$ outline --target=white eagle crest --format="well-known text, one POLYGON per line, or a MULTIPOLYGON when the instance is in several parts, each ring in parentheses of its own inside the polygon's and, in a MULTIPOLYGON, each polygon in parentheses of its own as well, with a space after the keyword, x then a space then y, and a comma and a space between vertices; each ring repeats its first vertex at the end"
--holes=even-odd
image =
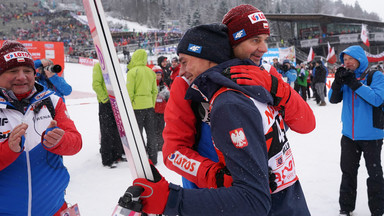
POLYGON ((248 145, 244 132, 242 128, 241 128, 239 129, 238 129, 231 131, 231 139, 236 148, 242 148, 248 145))

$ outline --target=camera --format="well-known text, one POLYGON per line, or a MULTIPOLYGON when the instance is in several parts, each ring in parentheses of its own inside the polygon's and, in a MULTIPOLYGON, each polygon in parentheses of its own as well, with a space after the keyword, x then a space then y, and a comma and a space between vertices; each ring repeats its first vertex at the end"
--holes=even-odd
POLYGON ((60 73, 62 71, 62 67, 59 65, 51 65, 44 67, 44 70, 51 71, 49 72, 56 73, 60 73))
POLYGON ((340 67, 336 70, 336 74, 337 73, 341 74, 339 75, 341 78, 350 77, 348 76, 353 76, 353 77, 355 76, 354 71, 344 67, 340 67))
POLYGON ((285 72, 286 72, 290 69, 289 68, 287 64, 285 64, 282 66, 282 70, 285 72))

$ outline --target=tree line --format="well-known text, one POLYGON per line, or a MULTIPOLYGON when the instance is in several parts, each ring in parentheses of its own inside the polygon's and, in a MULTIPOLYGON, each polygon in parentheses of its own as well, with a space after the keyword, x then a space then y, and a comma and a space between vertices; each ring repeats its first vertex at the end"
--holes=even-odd
MULTIPOLYGON (((101 0, 105 11, 113 13, 113 15, 117 15, 121 18, 140 23, 152 28, 165 29, 168 21, 173 20, 177 20, 182 31, 197 25, 207 23, 221 22, 223 15, 233 7, 242 4, 250 4, 256 7, 266 13, 277 13, 288 14, 297 13, 322 14, 374 20, 380 21, 380 17, 374 12, 369 13, 362 9, 357 0, 354 5, 346 5, 340 0, 267 0, 269 1, 261 0, 101 0)), ((82 5, 82 0, 62 0, 62 3, 69 2, 77 2, 82 5)))

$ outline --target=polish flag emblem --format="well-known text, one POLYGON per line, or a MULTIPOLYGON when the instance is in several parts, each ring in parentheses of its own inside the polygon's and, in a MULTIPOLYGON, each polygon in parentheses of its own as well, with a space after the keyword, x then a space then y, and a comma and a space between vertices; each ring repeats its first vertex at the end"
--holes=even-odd
POLYGON ((235 147, 238 148, 243 148, 249 145, 248 144, 248 143, 244 132, 242 128, 238 128, 238 129, 233 130, 229 132, 230 134, 231 140, 235 147))

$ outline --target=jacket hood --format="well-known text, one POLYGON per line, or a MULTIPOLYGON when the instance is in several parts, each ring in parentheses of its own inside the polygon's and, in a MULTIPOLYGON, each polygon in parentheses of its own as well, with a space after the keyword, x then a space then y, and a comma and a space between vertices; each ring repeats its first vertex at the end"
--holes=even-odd
POLYGON ((145 50, 143 49, 137 49, 133 54, 130 62, 127 67, 129 68, 127 69, 131 69, 137 66, 146 66, 147 62, 147 54, 145 50))
POLYGON ((356 46, 351 46, 346 49, 342 52, 340 54, 340 60, 343 65, 344 63, 343 57, 345 53, 346 54, 352 57, 358 61, 359 61, 360 65, 359 66, 355 71, 356 74, 359 75, 363 73, 368 67, 368 60, 366 56, 365 52, 361 46, 355 45, 356 46))
POLYGON ((255 65, 252 61, 248 59, 243 60, 237 59, 232 59, 209 69, 198 76, 191 84, 187 91, 185 99, 189 99, 200 102, 208 102, 213 97, 214 93, 222 87, 226 87, 238 90, 255 99, 263 103, 273 104, 273 99, 269 92, 264 88, 260 86, 241 86, 237 84, 233 81, 221 73, 227 68, 236 65, 255 65))

